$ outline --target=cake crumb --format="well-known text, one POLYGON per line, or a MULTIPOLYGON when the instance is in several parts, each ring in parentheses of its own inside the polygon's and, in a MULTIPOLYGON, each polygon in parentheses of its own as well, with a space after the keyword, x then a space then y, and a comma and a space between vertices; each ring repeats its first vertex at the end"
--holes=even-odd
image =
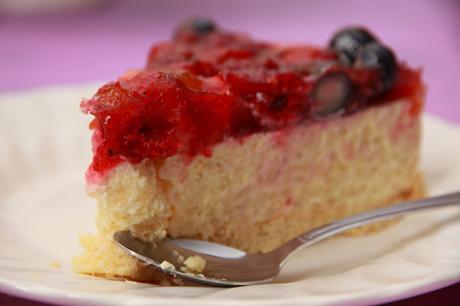
POLYGON ((202 257, 198 256, 189 256, 191 257, 187 257, 183 263, 184 265, 181 269, 182 271, 187 272, 199 273, 203 272, 205 268, 206 262, 202 257))
POLYGON ((175 250, 174 249, 173 254, 177 259, 178 264, 179 263, 183 263, 184 261, 184 256, 179 253, 175 250))
POLYGON ((176 271, 176 267, 174 265, 167 261, 163 261, 160 265, 160 268, 165 271, 169 272, 173 272, 176 271))
POLYGON ((51 262, 50 262, 49 266, 52 268, 56 269, 60 269, 61 268, 61 264, 57 261, 53 261, 51 262))
POLYGON ((37 279, 42 277, 42 272, 35 270, 30 270, 27 272, 31 274, 30 275, 33 279, 37 279))

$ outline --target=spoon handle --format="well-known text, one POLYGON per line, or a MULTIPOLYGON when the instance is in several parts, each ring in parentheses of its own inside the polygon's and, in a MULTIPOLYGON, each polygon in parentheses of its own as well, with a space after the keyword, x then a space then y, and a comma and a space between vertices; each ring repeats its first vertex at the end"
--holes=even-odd
POLYGON ((305 246, 308 246, 323 240, 329 237, 353 228, 387 219, 409 213, 421 210, 460 204, 460 192, 456 192, 448 194, 424 199, 404 202, 399 204, 370 211, 362 213, 346 218, 340 220, 307 232, 295 238, 286 244, 290 249, 290 252, 305 246))

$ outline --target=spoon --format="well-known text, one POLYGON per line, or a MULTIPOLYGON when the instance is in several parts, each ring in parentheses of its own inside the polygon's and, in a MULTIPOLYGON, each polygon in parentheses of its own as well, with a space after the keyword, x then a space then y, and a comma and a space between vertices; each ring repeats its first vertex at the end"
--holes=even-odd
POLYGON ((128 253, 144 263, 155 267, 172 276, 208 285, 229 287, 234 286, 252 285, 266 283, 272 281, 278 274, 291 255, 297 251, 349 229, 420 210, 451 205, 460 204, 460 192, 419 200, 411 201, 358 214, 309 231, 289 241, 271 252, 260 254, 248 254, 242 251, 216 243, 190 239, 171 239, 167 238, 154 244, 145 242, 136 238, 128 231, 120 231, 115 233, 113 237, 117 244, 128 253), (184 260, 191 256, 198 256, 206 261, 204 270, 199 273, 191 273, 184 269, 184 260))

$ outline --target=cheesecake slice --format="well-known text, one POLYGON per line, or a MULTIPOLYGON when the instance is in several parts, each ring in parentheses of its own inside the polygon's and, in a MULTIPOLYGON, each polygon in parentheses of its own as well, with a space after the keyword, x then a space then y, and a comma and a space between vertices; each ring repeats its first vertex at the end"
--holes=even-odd
MULTIPOLYGON (((326 48, 302 45, 287 46, 257 41, 247 36, 222 30, 209 20, 195 19, 179 25, 170 41, 153 45, 144 68, 130 71, 115 81, 102 86, 93 97, 81 103, 82 111, 95 116, 91 124, 94 158, 86 174, 87 191, 97 200, 96 233, 81 238, 85 253, 74 260, 75 271, 105 277, 157 282, 163 278, 156 270, 144 266, 116 246, 111 239, 115 231, 128 230, 144 241, 154 241, 168 236, 197 238, 218 242, 250 252, 267 252, 306 231, 344 217, 364 211, 423 196, 423 183, 417 167, 420 147, 420 118, 425 92, 420 73, 397 59, 392 50, 363 28, 347 28, 336 33, 326 48)), ((355 233, 368 233, 382 226, 365 226, 355 233)))

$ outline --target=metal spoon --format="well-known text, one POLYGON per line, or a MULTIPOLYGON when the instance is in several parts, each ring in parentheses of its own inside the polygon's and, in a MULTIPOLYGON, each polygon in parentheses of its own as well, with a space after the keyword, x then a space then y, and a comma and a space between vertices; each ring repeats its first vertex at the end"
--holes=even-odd
POLYGON ((144 263, 159 268, 164 272, 179 278, 185 279, 204 284, 216 286, 236 286, 262 284, 272 281, 279 273, 284 264, 292 254, 301 249, 312 245, 327 238, 342 232, 356 227, 424 209, 460 204, 460 192, 419 200, 409 201, 396 205, 358 214, 332 223, 307 232, 289 241, 273 251, 262 254, 248 254, 239 250, 218 244, 204 241, 187 239, 165 239, 155 244, 147 243, 133 237, 129 231, 121 231, 114 234, 114 240, 127 252, 144 263), (184 265, 183 260, 190 256, 199 256, 206 260, 204 271, 200 273, 192 273, 181 270, 184 265))

